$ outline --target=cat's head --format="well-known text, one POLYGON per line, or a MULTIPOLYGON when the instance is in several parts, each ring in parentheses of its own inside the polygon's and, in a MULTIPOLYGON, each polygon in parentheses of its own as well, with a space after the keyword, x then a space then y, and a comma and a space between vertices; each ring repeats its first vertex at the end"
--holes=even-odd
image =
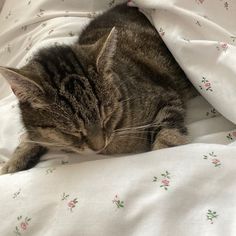
MULTIPOLYGON (((37 142, 49 147, 54 146, 79 152, 83 152, 84 149, 90 149, 99 152, 105 148, 111 140, 113 136, 114 130, 120 120, 122 112, 122 108, 119 101, 121 98, 118 87, 114 81, 114 76, 118 76, 111 70, 111 61, 116 49, 116 31, 114 28, 108 36, 104 37, 93 45, 76 45, 72 50, 74 55, 80 55, 81 64, 77 67, 83 67, 82 71, 78 68, 79 73, 73 73, 68 69, 70 65, 66 58, 58 61, 58 68, 52 63, 44 61, 45 66, 36 56, 29 64, 20 69, 16 69, 0 67, 0 73, 6 78, 19 101, 19 105, 23 122, 28 132, 28 136, 32 141, 37 142), (81 60, 81 55, 85 58, 81 60), (58 77, 59 72, 61 73, 58 77)), ((43 60, 52 60, 53 55, 50 55, 39 58, 43 60)), ((43 53, 48 53, 46 48, 43 53)), ((58 50, 62 50, 59 45, 58 50)), ((49 54, 53 52, 49 50, 49 54)), ((66 53, 65 57, 69 57, 66 53)))

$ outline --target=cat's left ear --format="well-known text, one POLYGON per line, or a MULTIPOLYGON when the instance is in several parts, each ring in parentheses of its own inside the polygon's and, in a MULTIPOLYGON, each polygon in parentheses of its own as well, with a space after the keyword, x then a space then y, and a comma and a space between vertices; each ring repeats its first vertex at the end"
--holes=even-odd
POLYGON ((44 92, 40 85, 38 84, 34 81, 30 79, 19 69, 8 68, 4 67, 0 67, 0 73, 7 81, 10 85, 12 90, 18 99, 22 102, 29 102, 33 104, 38 102, 39 98, 43 96, 44 92))
POLYGON ((100 50, 96 60, 96 65, 99 72, 105 71, 106 70, 110 68, 112 64, 112 60, 114 55, 116 51, 117 45, 117 35, 118 33, 116 28, 114 27, 113 27, 108 36, 100 40, 99 45, 100 43, 100 50))

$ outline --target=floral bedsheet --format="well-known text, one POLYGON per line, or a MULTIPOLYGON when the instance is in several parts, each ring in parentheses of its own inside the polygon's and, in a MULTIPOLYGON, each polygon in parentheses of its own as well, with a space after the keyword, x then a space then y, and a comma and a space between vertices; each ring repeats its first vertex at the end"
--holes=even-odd
MULTIPOLYGON (((209 236, 236 235, 236 213, 236 128, 234 123, 236 119, 234 105, 236 94, 234 87, 234 40, 228 41, 220 36, 229 32, 229 40, 234 34, 232 25, 236 22, 232 13, 235 8, 233 1, 217 1, 213 3, 209 1, 176 0, 138 1, 134 2, 141 6, 142 10, 155 25, 170 49, 203 96, 195 98, 188 103, 187 120, 191 144, 179 147, 135 155, 112 158, 100 156, 90 156, 82 157, 78 155, 52 152, 44 156, 41 162, 33 169, 13 174, 0 176, 0 236, 68 236, 72 235, 85 236, 130 236, 157 235, 172 236, 205 235, 209 236), (213 20, 209 22, 206 17, 196 18, 200 13, 209 18, 218 13, 225 25, 213 20), (200 31, 207 26, 214 28, 214 34, 207 30, 200 31), (194 22, 190 27, 190 19, 194 22)), ((112 6, 118 1, 58 0, 26 0, 22 1, 6 0, 0 15, 0 64, 8 66, 20 66, 27 62, 34 51, 46 45, 58 43, 71 43, 87 22, 99 11, 112 6)), ((24 130, 20 121, 17 101, 4 79, 0 76, 0 164, 9 159, 24 130)))

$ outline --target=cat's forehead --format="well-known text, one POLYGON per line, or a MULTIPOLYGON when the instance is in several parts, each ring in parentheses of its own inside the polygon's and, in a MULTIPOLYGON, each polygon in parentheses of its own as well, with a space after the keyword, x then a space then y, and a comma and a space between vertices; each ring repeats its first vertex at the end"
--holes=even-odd
POLYGON ((69 75, 75 74, 83 76, 86 76, 87 74, 83 58, 78 58, 78 55, 76 55, 71 46, 61 45, 60 46, 56 46, 47 48, 41 50, 35 55, 30 63, 34 66, 35 70, 42 75, 43 78, 46 75, 52 79, 56 80, 57 79, 61 81, 64 77, 65 78, 69 75))

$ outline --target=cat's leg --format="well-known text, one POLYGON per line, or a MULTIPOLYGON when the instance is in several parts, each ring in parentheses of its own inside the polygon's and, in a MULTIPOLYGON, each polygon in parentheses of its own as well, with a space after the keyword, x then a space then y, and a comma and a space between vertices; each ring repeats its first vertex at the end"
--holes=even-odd
POLYGON ((188 143, 187 133, 187 129, 184 122, 185 115, 185 111, 184 106, 181 100, 177 99, 178 100, 173 101, 159 111, 156 118, 155 123, 159 124, 158 125, 158 129, 156 135, 152 144, 152 150, 154 150, 171 147, 186 144, 188 143))
POLYGON ((156 138, 152 146, 152 150, 162 149, 165 148, 177 146, 185 144, 189 143, 188 142, 187 135, 183 133, 180 130, 176 129, 172 129, 165 128, 161 129, 156 138))
POLYGON ((46 148, 34 143, 21 142, 17 148, 15 150, 11 159, 6 163, 5 164, 0 171, 1 174, 13 173, 19 171, 28 169, 34 166, 38 163, 40 158, 43 154, 47 152, 46 148))

